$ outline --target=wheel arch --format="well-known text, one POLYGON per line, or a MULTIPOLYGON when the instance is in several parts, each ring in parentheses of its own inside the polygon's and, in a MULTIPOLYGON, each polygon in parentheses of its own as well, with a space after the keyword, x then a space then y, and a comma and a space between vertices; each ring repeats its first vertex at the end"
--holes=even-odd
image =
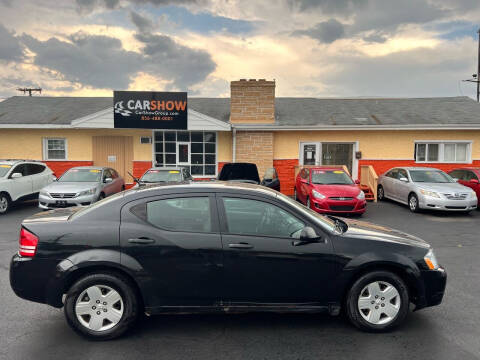
POLYGON ((5 194, 12 203, 13 201, 13 200, 9 192, 7 191, 0 191, 0 194, 5 194))

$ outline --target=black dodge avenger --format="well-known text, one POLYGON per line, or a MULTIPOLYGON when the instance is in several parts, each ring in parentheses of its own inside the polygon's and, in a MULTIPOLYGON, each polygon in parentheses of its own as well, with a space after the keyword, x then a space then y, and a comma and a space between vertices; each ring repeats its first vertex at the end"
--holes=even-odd
POLYGON ((63 308, 69 325, 79 333, 93 339, 111 339, 119 336, 132 326, 140 314, 273 311, 278 312, 328 312, 335 316, 343 310, 356 327, 369 331, 386 331, 400 324, 406 318, 411 302, 419 309, 441 303, 446 283, 446 273, 438 264, 431 247, 419 238, 381 226, 359 221, 322 216, 276 191, 256 185, 220 182, 149 186, 120 193, 87 207, 62 209, 41 213, 24 220, 21 227, 18 253, 13 256, 10 268, 11 287, 22 298, 63 308))

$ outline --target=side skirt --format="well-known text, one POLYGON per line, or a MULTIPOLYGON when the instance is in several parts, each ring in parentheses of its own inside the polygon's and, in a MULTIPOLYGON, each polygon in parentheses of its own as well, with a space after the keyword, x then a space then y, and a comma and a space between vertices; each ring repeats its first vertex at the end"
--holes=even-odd
POLYGON ((233 303, 229 304, 225 303, 220 303, 210 306, 163 306, 147 308, 145 310, 146 315, 167 314, 189 314, 212 313, 238 313, 261 312, 286 313, 290 313, 294 312, 299 313, 316 313, 327 312, 331 315, 338 315, 340 312, 340 305, 336 303, 332 303, 328 305, 322 305, 318 303, 278 303, 274 304, 264 303, 233 303))

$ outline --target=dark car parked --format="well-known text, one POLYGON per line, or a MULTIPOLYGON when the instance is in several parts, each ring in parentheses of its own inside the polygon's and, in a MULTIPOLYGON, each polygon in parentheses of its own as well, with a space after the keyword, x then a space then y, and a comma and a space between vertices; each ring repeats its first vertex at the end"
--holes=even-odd
POLYGON ((271 188, 277 191, 280 191, 280 181, 277 172, 275 168, 268 168, 265 173, 264 178, 260 180, 258 169, 255 163, 225 163, 217 179, 221 181, 231 181, 248 183, 255 184, 259 184, 263 186, 271 188))
POLYGON ((25 220, 21 225, 19 253, 13 256, 10 267, 10 282, 15 293, 25 299, 64 308, 67 321, 77 332, 94 339, 110 339, 118 336, 131 327, 140 313, 237 312, 260 311, 291 312, 313 312, 326 311, 336 316, 343 307, 354 325, 361 329, 372 331, 388 330, 402 322, 408 313, 410 301, 417 309, 441 303, 446 283, 446 273, 438 264, 430 246, 416 237, 378 225, 320 215, 278 192, 256 185, 222 182, 210 183, 148 186, 120 193, 87 207, 63 209, 37 214, 25 220))

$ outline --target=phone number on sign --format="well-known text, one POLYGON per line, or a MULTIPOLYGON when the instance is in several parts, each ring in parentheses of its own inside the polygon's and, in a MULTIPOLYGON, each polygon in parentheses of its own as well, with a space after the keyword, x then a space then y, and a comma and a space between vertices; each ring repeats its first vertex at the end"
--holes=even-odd
POLYGON ((151 121, 149 120, 158 121, 172 121, 174 118, 171 116, 141 116, 141 120, 142 120, 151 121))

